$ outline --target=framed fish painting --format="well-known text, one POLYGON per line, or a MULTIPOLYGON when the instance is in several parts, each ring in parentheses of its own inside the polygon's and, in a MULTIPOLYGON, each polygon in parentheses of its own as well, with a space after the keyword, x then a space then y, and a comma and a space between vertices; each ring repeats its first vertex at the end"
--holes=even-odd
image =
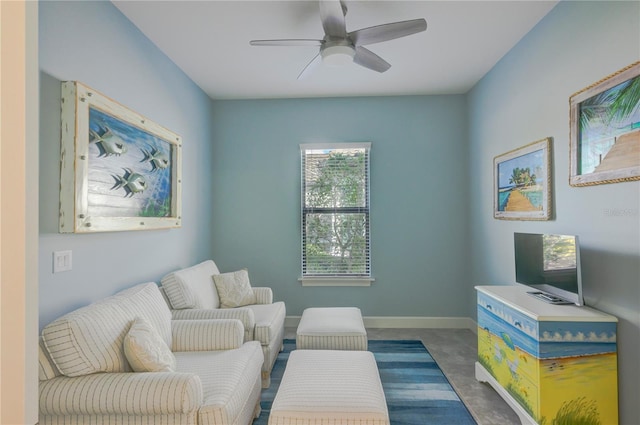
POLYGON ((172 228, 181 227, 181 158, 182 140, 180 136, 77 81, 62 82, 61 145, 61 174, 59 232, 64 233, 81 233, 172 228))

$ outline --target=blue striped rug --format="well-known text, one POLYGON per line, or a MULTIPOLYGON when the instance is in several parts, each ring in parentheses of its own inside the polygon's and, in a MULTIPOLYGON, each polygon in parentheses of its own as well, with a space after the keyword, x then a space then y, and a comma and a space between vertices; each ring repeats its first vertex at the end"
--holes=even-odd
MULTIPOLYGON (((421 341, 413 340, 392 341, 388 340, 368 340, 369 350, 374 353, 378 365, 387 403, 391 425, 476 425, 475 421, 421 341)), ((289 352, 295 349, 295 340, 288 339, 284 340, 284 349, 278 356, 271 375, 271 387, 262 391, 262 414, 252 425, 267 425, 270 408, 284 371, 289 352)))

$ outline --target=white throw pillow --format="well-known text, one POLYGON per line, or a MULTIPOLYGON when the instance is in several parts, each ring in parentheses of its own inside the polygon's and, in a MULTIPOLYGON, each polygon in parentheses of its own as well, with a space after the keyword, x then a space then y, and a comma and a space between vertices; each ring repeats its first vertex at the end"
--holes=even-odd
POLYGON ((132 325, 124 340, 124 349, 125 355, 130 365, 135 372, 171 372, 176 370, 176 360, 174 355, 159 334, 148 321, 138 316, 132 325))
POLYGON ((214 282, 220 299, 220 308, 233 308, 256 303, 256 297, 250 284, 247 270, 240 270, 235 272, 225 273, 212 276, 214 282))

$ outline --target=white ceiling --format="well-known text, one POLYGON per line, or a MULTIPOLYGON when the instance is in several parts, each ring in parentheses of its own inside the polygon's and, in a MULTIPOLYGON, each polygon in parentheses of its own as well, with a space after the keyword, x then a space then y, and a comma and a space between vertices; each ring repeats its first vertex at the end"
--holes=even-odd
POLYGON ((201 88, 213 99, 238 99, 394 95, 465 94, 526 34, 556 5, 559 1, 532 0, 502 1, 425 1, 372 0, 360 1, 345 0, 348 10, 346 18, 347 31, 403 20, 426 18, 428 26, 427 31, 367 47, 393 65, 386 73, 379 73, 351 64, 341 68, 321 66, 303 80, 297 80, 298 74, 318 52, 318 47, 260 47, 248 45, 251 39, 305 38, 321 39, 323 35, 317 1, 306 0, 292 1, 219 1, 113 0, 114 5, 126 16, 201 88))

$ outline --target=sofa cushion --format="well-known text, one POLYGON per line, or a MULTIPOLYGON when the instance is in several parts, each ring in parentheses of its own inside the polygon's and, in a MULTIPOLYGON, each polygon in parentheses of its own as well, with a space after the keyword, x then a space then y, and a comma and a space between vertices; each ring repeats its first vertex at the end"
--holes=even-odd
POLYGON ((175 357, 165 342, 151 324, 142 317, 138 317, 134 322, 124 339, 124 351, 127 359, 130 365, 135 372, 171 372, 176 370, 176 361, 175 357))
POLYGON ((42 334, 46 346, 52 359, 63 375, 74 377, 99 372, 120 372, 131 371, 123 351, 123 340, 129 328, 132 318, 126 316, 111 297, 71 312, 53 321, 44 328, 42 334))
POLYGON ((252 289, 250 284, 247 270, 240 270, 235 272, 213 275, 212 277, 219 296, 221 308, 232 308, 239 307, 256 303, 256 297, 252 289))
POLYGON ((161 283, 173 309, 212 309, 219 308, 219 300, 218 295, 213 283, 212 276, 220 273, 213 260, 208 260, 191 267, 172 272, 161 279, 161 283))
MULTIPOLYGON (((130 372, 131 368, 124 353, 123 341, 136 316, 141 316, 150 321, 158 331, 168 326, 170 336, 162 338, 170 344, 171 340, 170 319, 171 315, 155 283, 144 283, 128 289, 110 297, 68 313, 45 326, 42 333, 45 346, 58 370, 64 375, 74 377, 100 372, 130 372), (161 324, 165 317, 167 324, 161 324)), ((167 333, 161 330, 160 335, 167 333)))
POLYGON ((163 339, 167 346, 171 347, 172 343, 172 335, 171 324, 172 314, 158 287, 155 283, 136 285, 136 286, 126 289, 114 295, 117 300, 119 306, 132 321, 138 317, 142 317, 148 321, 163 339))
MULTIPOLYGON (((251 415, 255 406, 253 402, 248 405, 245 404, 252 399, 247 395, 253 391, 260 391, 260 385, 254 388, 256 381, 260 379, 260 372, 263 361, 262 349, 257 341, 251 341, 244 344, 238 349, 210 352, 176 352, 177 366, 177 371, 184 373, 194 373, 199 376, 202 384, 203 402, 199 412, 199 424, 230 424, 249 423, 251 419, 247 420, 238 419, 242 416, 251 415)), ((253 399, 258 400, 258 395, 253 399)))

